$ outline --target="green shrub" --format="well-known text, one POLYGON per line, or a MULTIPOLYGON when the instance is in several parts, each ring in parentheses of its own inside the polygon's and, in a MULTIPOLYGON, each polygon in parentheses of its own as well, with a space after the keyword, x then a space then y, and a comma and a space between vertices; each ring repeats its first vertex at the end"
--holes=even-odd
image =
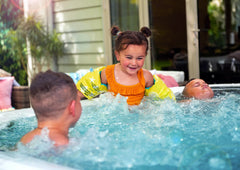
POLYGON ((43 71, 43 68, 49 68, 54 56, 55 59, 63 55, 63 41, 62 43, 58 37, 60 35, 55 31, 51 34, 45 31, 44 26, 36 16, 30 16, 24 19, 22 11, 15 6, 8 0, 0 0, 0 59, 0 68, 1 68, 11 73, 21 85, 28 85, 27 76, 32 77, 40 71, 43 71), (28 55, 31 55, 32 61, 32 70, 28 69, 28 55))
POLYGON ((51 61, 53 60, 53 56, 57 58, 63 55, 63 44, 58 37, 58 33, 55 31, 51 34, 45 31, 42 23, 38 20, 36 16, 29 16, 28 18, 21 21, 16 30, 12 30, 8 32, 8 38, 11 45, 10 53, 16 57, 21 63, 26 72, 28 67, 29 68, 28 64, 27 59, 28 54, 30 53, 32 60, 32 70, 28 70, 28 76, 33 77, 37 73, 44 70, 42 68, 50 68, 51 61), (29 43, 29 51, 27 48, 27 40, 29 43))
POLYGON ((12 47, 7 36, 10 31, 16 29, 17 26, 19 22, 19 19, 23 17, 23 13, 10 2, 12 1, 4 0, 0 0, 0 51, 0 68, 4 69, 5 71, 10 72, 21 85, 27 85, 27 76, 26 72, 17 58, 13 55, 11 51, 12 47))

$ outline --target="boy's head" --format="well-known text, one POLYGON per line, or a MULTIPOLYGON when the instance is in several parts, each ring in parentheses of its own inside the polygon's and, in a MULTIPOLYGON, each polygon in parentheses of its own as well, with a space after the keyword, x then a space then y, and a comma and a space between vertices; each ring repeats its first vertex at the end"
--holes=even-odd
POLYGON ((147 27, 142 27, 140 31, 125 31, 121 32, 119 27, 115 26, 113 26, 111 30, 111 34, 113 35, 117 35, 116 39, 115 40, 115 51, 117 51, 119 53, 123 50, 127 49, 128 45, 145 45, 146 47, 146 53, 147 55, 148 47, 148 42, 147 37, 151 36, 151 30, 147 27))
POLYGON ((198 99, 209 99, 213 97, 214 95, 213 91, 212 90, 209 86, 204 80, 200 79, 193 79, 189 80, 185 86, 185 87, 182 93, 185 97, 189 97, 190 98, 192 97, 198 99))
POLYGON ((75 103, 74 106, 78 110, 75 110, 79 115, 77 119, 76 122, 71 122, 74 124, 76 123, 81 114, 81 109, 80 100, 77 94, 77 89, 71 77, 63 73, 58 72, 54 72, 49 70, 45 72, 41 72, 36 75, 32 81, 30 88, 30 99, 33 109, 35 112, 38 119, 38 121, 53 120, 59 118, 74 100, 75 103))

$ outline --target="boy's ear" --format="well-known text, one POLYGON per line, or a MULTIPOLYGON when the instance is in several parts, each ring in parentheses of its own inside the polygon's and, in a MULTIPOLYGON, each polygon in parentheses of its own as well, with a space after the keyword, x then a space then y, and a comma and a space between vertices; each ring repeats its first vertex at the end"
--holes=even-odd
POLYGON ((72 100, 69 105, 69 113, 74 116, 75 116, 75 107, 76 101, 74 100, 72 100))

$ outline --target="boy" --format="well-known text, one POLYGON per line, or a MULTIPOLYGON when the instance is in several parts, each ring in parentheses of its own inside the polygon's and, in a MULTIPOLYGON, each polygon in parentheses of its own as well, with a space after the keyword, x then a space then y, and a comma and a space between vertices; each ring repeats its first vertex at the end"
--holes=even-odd
POLYGON ((55 146, 65 145, 69 143, 68 132, 70 127, 74 126, 80 117, 82 110, 80 102, 80 98, 77 94, 77 89, 72 79, 68 75, 58 72, 49 71, 38 73, 32 81, 30 88, 30 99, 32 107, 35 113, 37 118, 38 124, 37 128, 28 133, 24 135, 20 141, 24 144, 30 143, 36 135, 40 135, 42 130, 45 126, 49 131, 49 138, 54 141, 55 146))
POLYGON ((214 94, 212 90, 209 86, 204 80, 200 79, 192 79, 190 80, 189 80, 185 86, 185 87, 182 93, 185 97, 191 98, 200 99, 200 100, 213 98, 214 94))

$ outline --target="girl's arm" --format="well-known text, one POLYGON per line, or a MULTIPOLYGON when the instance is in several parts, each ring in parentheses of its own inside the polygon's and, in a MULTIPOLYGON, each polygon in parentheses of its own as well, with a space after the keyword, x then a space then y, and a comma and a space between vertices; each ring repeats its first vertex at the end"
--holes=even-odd
POLYGON ((105 68, 105 66, 94 69, 94 70, 89 72, 82 77, 76 84, 77 88, 81 93, 79 93, 77 94, 81 97, 79 98, 85 98, 82 96, 84 96, 89 99, 93 98, 107 91, 107 86, 103 84, 105 80, 104 77, 105 74, 103 74, 103 83, 102 80, 102 73, 100 76, 100 74, 105 68))
POLYGON ((105 70, 107 69, 103 69, 101 72, 101 83, 104 84, 108 84, 107 81, 106 74, 105 70))
POLYGON ((145 80, 145 87, 149 87, 153 86, 154 82, 153 76, 150 71, 149 71, 145 69, 143 69, 143 73, 145 80))

